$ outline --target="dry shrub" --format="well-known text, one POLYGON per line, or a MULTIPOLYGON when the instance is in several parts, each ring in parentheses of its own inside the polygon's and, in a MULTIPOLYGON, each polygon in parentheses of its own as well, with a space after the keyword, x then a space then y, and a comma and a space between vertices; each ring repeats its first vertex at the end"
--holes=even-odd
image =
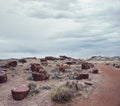
POLYGON ((40 93, 40 90, 38 89, 36 84, 34 83, 29 83, 28 86, 30 90, 29 95, 33 96, 34 95, 40 93))
POLYGON ((30 90, 33 90, 38 86, 34 83, 29 83, 28 86, 30 90))
POLYGON ((56 87, 52 89, 51 94, 51 100, 53 100, 53 101, 62 103, 67 102, 71 100, 73 95, 72 94, 72 93, 68 88, 61 86, 57 87, 56 87))

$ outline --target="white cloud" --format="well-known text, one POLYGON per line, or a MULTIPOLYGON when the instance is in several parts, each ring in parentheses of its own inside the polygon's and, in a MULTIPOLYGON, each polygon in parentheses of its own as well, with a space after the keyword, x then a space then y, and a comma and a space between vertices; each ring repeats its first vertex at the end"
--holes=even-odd
POLYGON ((65 54, 76 57, 84 56, 99 55, 119 55, 120 53, 119 47, 120 43, 120 30, 119 32, 120 26, 120 0, 99 0, 101 1, 95 0, 10 0, 12 1, 1 0, 0 7, 0 58, 15 57, 38 56, 53 55, 57 56, 61 54, 65 54))

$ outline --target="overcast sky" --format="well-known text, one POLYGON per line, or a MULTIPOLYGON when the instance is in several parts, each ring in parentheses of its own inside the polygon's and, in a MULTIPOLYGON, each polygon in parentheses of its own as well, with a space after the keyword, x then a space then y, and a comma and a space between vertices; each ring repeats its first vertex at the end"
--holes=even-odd
POLYGON ((0 58, 16 58, 27 57, 31 56, 42 57, 48 55, 57 56, 62 55, 66 55, 76 57, 89 57, 95 55, 105 55, 109 56, 120 55, 120 0, 0 0, 0 58))

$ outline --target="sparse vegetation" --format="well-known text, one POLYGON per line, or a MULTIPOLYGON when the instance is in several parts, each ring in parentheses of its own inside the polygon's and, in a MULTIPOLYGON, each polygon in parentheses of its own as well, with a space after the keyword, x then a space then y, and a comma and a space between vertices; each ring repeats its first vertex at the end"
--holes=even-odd
POLYGON ((53 100, 53 101, 62 103, 70 101, 73 97, 79 96, 82 95, 82 92, 85 91, 85 90, 87 86, 83 83, 76 81, 67 81, 66 84, 61 85, 52 89, 51 94, 51 100, 53 100))
POLYGON ((72 94, 72 93, 68 88, 61 86, 57 87, 56 86, 53 90, 52 88, 51 95, 51 100, 53 100, 53 101, 62 103, 67 102, 71 100, 73 95, 72 94))
POLYGON ((33 90, 38 86, 34 83, 29 83, 28 86, 30 90, 33 90))
POLYGON ((34 95, 40 93, 40 90, 38 89, 36 84, 34 83, 29 83, 28 86, 30 90, 29 95, 33 96, 34 95))

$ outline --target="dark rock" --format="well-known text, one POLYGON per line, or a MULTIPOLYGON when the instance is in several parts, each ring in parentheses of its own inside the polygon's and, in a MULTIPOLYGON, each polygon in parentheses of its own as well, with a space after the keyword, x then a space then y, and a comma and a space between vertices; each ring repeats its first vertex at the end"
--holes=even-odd
POLYGON ((17 65, 17 61, 14 61, 10 62, 7 64, 9 68, 10 67, 16 67, 17 65))
POLYGON ((0 65, 1 68, 5 68, 16 67, 17 65, 17 61, 10 61, 12 62, 8 62, 8 63, 1 66, 0 65))
POLYGON ((94 67, 94 65, 90 63, 82 63, 82 69, 89 69, 94 67))
POLYGON ((20 59, 19 62, 24 64, 25 63, 27 62, 26 59, 20 59))
POLYGON ((56 58, 51 56, 47 56, 46 58, 45 56, 45 60, 53 60, 51 61, 56 60, 56 58))
POLYGON ((7 81, 7 75, 5 71, 0 71, 0 83, 3 83, 7 81))
POLYGON ((98 74, 99 70, 96 68, 95 68, 91 71, 93 72, 91 73, 98 74))
POLYGON ((78 74, 76 78, 78 80, 85 79, 89 79, 89 74, 78 74))
POLYGON ((120 68, 120 64, 113 64, 113 67, 118 68, 120 68))
POLYGON ((44 59, 40 59, 42 65, 47 66, 48 64, 47 60, 43 58, 44 59))
POLYGON ((77 63, 76 62, 72 62, 70 61, 71 62, 66 62, 65 64, 69 65, 73 65, 77 63))
POLYGON ((86 85, 88 85, 92 86, 93 84, 90 82, 85 82, 86 85))
POLYGON ((59 56, 60 58, 60 60, 71 59, 71 57, 69 57, 62 55, 64 56, 59 56))

